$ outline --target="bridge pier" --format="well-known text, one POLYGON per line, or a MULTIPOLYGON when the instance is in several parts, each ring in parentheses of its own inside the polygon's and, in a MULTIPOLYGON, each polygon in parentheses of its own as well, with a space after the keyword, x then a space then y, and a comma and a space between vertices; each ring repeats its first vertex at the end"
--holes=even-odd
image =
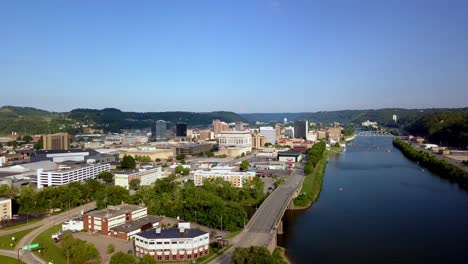
POLYGON ((281 220, 278 225, 277 228, 277 233, 278 235, 282 235, 284 233, 283 226, 283 221, 281 220))

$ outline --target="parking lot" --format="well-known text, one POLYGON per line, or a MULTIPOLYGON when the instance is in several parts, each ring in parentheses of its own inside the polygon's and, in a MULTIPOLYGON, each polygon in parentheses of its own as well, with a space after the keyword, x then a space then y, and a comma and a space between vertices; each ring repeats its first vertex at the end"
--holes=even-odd
POLYGON ((98 234, 94 234, 83 232, 79 232, 77 233, 73 233, 73 236, 91 243, 95 245, 99 252, 101 256, 101 263, 109 263, 112 254, 107 254, 107 246, 112 243, 115 247, 115 252, 121 251, 126 253, 130 250, 134 251, 133 245, 133 241, 128 241, 98 234))

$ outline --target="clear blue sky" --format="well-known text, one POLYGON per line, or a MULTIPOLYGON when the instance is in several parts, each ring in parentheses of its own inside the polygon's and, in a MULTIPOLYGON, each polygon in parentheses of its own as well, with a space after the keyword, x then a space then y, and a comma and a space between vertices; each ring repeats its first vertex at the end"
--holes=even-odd
POLYGON ((0 2, 0 105, 32 106, 48 110, 65 111, 80 107, 93 108, 113 107, 134 111, 158 111, 181 110, 196 111, 229 110, 239 112, 288 112, 395 107, 455 107, 468 106, 468 0, 383 0, 289 1, 276 0, 220 1, 107 1, 103 0, 57 1, 32 1, 11 0, 0 2))

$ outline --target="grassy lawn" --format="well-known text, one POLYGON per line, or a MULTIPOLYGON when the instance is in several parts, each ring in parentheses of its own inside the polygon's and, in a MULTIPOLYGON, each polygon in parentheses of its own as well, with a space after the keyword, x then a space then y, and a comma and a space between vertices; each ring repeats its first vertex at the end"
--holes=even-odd
POLYGON ((24 236, 33 230, 37 228, 36 226, 35 228, 33 228, 17 232, 8 235, 2 236, 0 238, 0 249, 13 249, 16 245, 17 242, 21 240, 24 236), (13 241, 12 242, 12 237, 15 237, 15 240, 13 241))
POLYGON ((33 223, 37 222, 43 219, 34 219, 32 220, 28 222, 30 223, 25 223, 17 224, 3 228, 0 229, 0 231, 4 231, 20 227, 32 224, 33 223))
POLYGON ((65 256, 63 256, 61 248, 57 246, 53 240, 52 241, 51 235, 57 232, 61 229, 62 224, 58 224, 48 229, 33 240, 33 244, 35 243, 39 243, 41 248, 43 248, 40 253, 38 251, 34 251, 34 254, 45 260, 49 262, 53 262, 55 264, 64 264, 67 262, 65 256))
POLYGON ((300 195, 294 199, 294 205, 302 207, 308 207, 316 201, 321 191, 322 187, 324 171, 326 167, 327 161, 328 155, 329 157, 331 151, 326 151, 322 158, 314 169, 312 173, 306 176, 303 182, 300 195))
POLYGON ((5 264, 16 264, 20 263, 21 264, 26 264, 22 261, 18 262, 17 259, 5 256, 0 255, 0 263, 5 264))

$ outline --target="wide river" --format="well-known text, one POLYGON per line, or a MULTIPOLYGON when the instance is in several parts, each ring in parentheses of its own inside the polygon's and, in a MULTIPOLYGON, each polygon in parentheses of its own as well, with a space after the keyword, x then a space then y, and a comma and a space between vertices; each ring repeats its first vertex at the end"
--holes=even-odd
POLYGON ((375 137, 357 137, 350 147, 348 145, 346 152, 330 157, 325 173, 323 187, 319 200, 307 210, 287 212, 285 219, 285 235, 279 237, 279 245, 286 247, 287 254, 294 263, 422 263, 468 263, 468 193, 447 181, 440 178, 405 158, 400 151, 392 146, 391 138, 375 137))

